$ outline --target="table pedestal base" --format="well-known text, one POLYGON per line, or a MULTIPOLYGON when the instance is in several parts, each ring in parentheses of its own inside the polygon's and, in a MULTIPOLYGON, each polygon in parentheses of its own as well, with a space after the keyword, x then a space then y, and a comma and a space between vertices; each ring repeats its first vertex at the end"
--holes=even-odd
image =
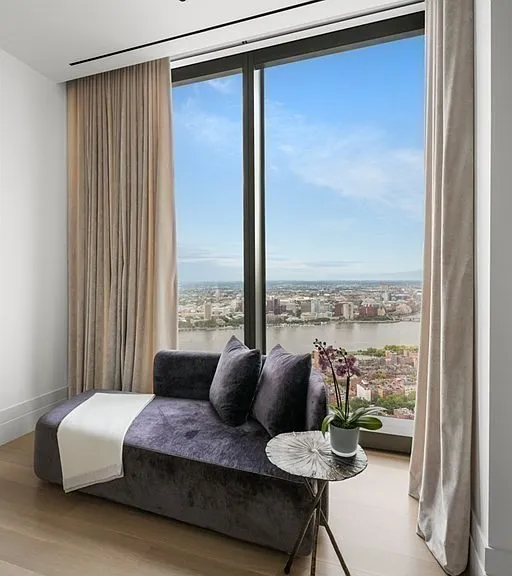
POLYGON ((324 526, 334 549, 346 576, 351 576, 348 568, 328 523, 322 508, 322 496, 328 483, 327 481, 318 480, 316 493, 308 480, 304 480, 313 498, 312 506, 303 525, 284 569, 285 574, 289 574, 297 552, 303 540, 312 519, 314 521, 313 544, 311 563, 311 576, 315 576, 316 572, 316 561, 318 538, 318 534, 320 525, 324 526))

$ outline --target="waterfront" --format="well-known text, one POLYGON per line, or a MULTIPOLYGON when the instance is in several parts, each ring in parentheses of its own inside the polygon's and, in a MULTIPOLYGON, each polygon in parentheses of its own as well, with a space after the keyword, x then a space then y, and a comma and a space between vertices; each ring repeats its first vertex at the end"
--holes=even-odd
MULTIPOLYGON (((298 353, 304 353, 311 352, 313 348, 313 340, 317 337, 336 346, 341 346, 353 351, 370 347, 380 348, 390 344, 413 346, 419 346, 420 323, 416 322, 403 321, 401 322, 363 322, 327 323, 320 325, 274 326, 267 327, 267 350, 271 349, 274 345, 279 344, 291 352, 298 353)), ((221 352, 232 333, 243 341, 243 328, 225 328, 227 329, 187 330, 179 332, 179 349, 212 351, 221 352)))

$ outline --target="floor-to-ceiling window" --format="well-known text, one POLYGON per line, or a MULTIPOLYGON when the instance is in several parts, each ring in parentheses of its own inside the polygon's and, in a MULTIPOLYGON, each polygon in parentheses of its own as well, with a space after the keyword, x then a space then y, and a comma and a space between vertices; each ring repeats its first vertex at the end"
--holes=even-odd
POLYGON ((353 386, 353 405, 380 404, 402 433, 412 434, 415 399, 421 293, 424 187, 423 181, 424 67, 423 14, 408 17, 195 65, 174 71, 177 84, 173 89, 180 310, 180 348, 220 351, 233 332, 249 344, 268 350, 278 343, 295 353, 311 352, 316 337, 358 354, 363 373, 353 386))
POLYGON ((316 337, 358 354, 363 375, 352 383, 353 406, 376 403, 386 408, 388 416, 403 419, 414 418, 420 316, 424 197, 423 140, 424 96, 424 36, 416 36, 274 66, 265 70, 266 252, 266 336, 267 350, 277 343, 294 352, 309 352, 316 337))
POLYGON ((188 349, 221 351, 228 336, 234 333, 243 339, 244 310, 243 287, 243 188, 242 165, 242 85, 240 73, 221 77, 187 84, 173 88, 173 127, 174 133, 176 213, 178 248, 177 252, 179 287, 179 340, 181 348, 188 349))

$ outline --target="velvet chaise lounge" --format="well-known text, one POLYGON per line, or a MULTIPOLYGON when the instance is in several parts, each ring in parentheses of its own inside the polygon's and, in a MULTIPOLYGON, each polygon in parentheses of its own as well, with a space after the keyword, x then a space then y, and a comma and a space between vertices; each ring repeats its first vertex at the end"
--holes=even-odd
MULTIPOLYGON (((209 391, 221 354, 174 351, 162 351, 156 355, 154 365, 154 400, 137 416, 126 435, 123 450, 124 478, 84 488, 83 492, 222 533, 229 536, 286 552, 290 551, 310 504, 310 494, 301 479, 284 473, 269 462, 264 451, 270 436, 254 418, 237 427, 228 426, 221 421, 209 401, 209 391)), ((58 406, 40 419, 36 427, 34 460, 35 474, 43 480, 62 485, 61 469, 57 439, 57 428, 64 417, 75 407, 95 393, 91 391, 76 396, 58 406)), ((326 389, 321 374, 313 370, 310 375, 303 430, 319 429, 327 411, 326 389)), ((311 551, 311 526, 298 553, 305 555, 311 551)))

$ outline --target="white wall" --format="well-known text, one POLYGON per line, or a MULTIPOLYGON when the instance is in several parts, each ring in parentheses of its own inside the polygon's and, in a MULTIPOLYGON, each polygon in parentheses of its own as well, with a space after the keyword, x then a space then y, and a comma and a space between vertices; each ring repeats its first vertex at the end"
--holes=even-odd
POLYGON ((511 416, 512 400, 512 378, 510 362, 510 352, 512 341, 512 309, 511 305, 512 263, 511 252, 512 240, 511 229, 512 207, 512 36, 509 29, 512 19, 512 2, 508 0, 492 0, 491 7, 491 237, 490 314, 491 318, 490 357, 490 376, 489 477, 489 545, 494 551, 492 556, 501 560, 493 560, 500 568, 502 574, 512 575, 512 420, 511 416))
POLYGON ((67 361, 67 284, 66 111, 65 87, 52 82, 0 49, 0 444, 29 431, 44 408, 66 397, 67 361))
POLYGON ((512 42, 510 27, 512 20, 512 2, 508 0, 476 0, 475 28, 476 50, 476 248, 477 255, 476 286, 477 301, 475 451, 472 538, 472 575, 507 576, 512 575, 512 459, 511 438, 512 376, 510 366, 510 346, 512 342, 512 309, 510 296, 512 283, 512 229, 511 225, 512 205, 512 70, 511 66, 512 42))
POLYGON ((474 426, 473 477, 472 520, 471 534, 472 540, 471 561, 474 576, 484 573, 485 551, 488 544, 489 476, 489 413, 490 357, 490 244, 491 154, 491 39, 490 0, 476 0, 475 5, 475 246, 475 320, 476 324, 475 347, 476 359, 475 372, 474 426))

